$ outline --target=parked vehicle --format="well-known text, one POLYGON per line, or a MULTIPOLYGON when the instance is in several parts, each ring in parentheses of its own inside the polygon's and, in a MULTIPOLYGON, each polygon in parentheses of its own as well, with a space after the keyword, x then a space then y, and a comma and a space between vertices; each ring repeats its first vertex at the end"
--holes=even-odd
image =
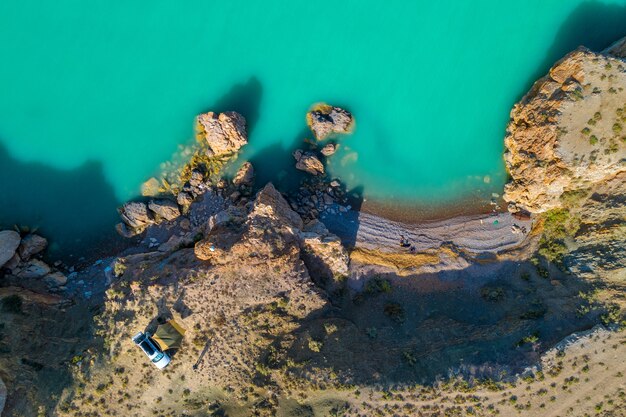
POLYGON ((143 352, 147 355, 150 360, 156 367, 160 369, 164 369, 171 361, 171 357, 167 353, 162 351, 156 342, 153 341, 148 333, 140 332, 132 338, 133 342, 142 349, 143 352))

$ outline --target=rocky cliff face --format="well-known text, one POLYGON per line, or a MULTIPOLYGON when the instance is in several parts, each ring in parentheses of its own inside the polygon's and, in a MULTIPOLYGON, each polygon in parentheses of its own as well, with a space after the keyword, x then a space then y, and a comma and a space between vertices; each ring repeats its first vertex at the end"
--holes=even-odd
POLYGON ((506 150, 505 159, 512 181, 506 186, 504 198, 515 207, 537 213, 560 207, 562 196, 569 191, 590 187, 608 180, 626 169, 626 62, 612 55, 595 53, 582 47, 568 55, 555 65, 545 77, 536 82, 532 89, 513 109, 505 141, 506 150))
POLYGON ((601 54, 581 48, 569 54, 556 64, 545 77, 536 82, 532 89, 513 109, 505 140, 505 161, 512 180, 506 185, 504 197, 511 211, 525 210, 534 213, 542 213, 544 232, 540 252, 551 260, 559 260, 578 276, 597 277, 604 280, 623 281, 626 277, 626 146, 626 84, 625 39, 618 42, 601 54))

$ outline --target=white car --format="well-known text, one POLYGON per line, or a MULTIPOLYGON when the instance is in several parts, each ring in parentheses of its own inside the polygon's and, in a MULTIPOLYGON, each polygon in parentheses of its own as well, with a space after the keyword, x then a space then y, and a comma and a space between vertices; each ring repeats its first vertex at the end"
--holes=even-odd
POLYGON ((135 344, 141 348, 155 366, 160 369, 164 369, 171 361, 171 357, 166 353, 161 350, 157 344, 150 338, 149 334, 144 334, 142 331, 137 334, 132 339, 135 344))

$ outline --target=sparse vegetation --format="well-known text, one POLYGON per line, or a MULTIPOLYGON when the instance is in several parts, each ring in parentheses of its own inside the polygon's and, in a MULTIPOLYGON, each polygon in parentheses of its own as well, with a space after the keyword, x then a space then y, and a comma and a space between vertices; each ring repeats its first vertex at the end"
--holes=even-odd
POLYGON ((23 303, 22 298, 18 295, 14 294, 6 297, 1 300, 1 311, 13 314, 18 314, 22 313, 22 307, 23 303))

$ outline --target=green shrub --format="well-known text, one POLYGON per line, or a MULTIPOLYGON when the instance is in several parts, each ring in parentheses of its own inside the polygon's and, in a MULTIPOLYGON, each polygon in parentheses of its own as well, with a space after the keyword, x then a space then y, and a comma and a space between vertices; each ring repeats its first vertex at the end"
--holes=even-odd
POLYGON ((593 135, 591 135, 589 141, 591 145, 594 145, 598 143, 598 139, 597 136, 593 135))
POLYGON ((9 313, 16 314, 22 313, 22 307, 23 303, 22 298, 18 295, 14 294, 2 299, 1 306, 2 304, 2 311, 9 313))
POLYGON ((396 303, 387 303, 384 307, 384 313, 395 322, 400 323, 404 322, 405 318, 405 313, 403 308, 400 304, 396 303))

